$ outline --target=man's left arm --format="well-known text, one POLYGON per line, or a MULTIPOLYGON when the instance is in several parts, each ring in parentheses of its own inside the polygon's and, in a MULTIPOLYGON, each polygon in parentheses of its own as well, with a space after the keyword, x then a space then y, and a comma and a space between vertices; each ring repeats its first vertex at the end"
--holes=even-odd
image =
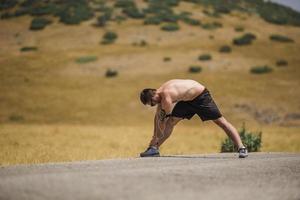
POLYGON ((171 95, 165 94, 167 93, 162 93, 161 96, 161 108, 159 116, 160 121, 164 121, 171 113, 172 109, 172 100, 170 96, 171 95))

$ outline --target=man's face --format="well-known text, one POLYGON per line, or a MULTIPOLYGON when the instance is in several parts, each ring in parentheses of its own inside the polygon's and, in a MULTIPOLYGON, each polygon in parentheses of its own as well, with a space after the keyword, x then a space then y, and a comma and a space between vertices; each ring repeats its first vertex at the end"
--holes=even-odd
POLYGON ((154 100, 153 99, 152 97, 149 103, 148 101, 148 105, 152 106, 152 107, 156 105, 158 103, 154 100))

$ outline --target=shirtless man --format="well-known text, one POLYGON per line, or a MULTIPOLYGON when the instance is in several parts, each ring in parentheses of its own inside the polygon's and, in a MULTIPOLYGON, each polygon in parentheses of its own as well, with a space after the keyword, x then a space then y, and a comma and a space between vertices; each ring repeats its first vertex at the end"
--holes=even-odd
POLYGON ((238 149, 240 159, 248 156, 247 148, 245 148, 237 131, 221 114, 218 108, 207 89, 199 83, 193 80, 186 80, 176 79, 165 82, 160 88, 156 89, 147 88, 142 91, 140 95, 140 99, 143 104, 153 106, 157 105, 157 109, 154 120, 154 133, 148 149, 139 155, 143 157, 160 156, 159 152, 159 148, 171 134, 175 125, 182 119, 191 119, 196 114, 204 121, 211 120, 224 130, 226 134, 230 137, 238 149))

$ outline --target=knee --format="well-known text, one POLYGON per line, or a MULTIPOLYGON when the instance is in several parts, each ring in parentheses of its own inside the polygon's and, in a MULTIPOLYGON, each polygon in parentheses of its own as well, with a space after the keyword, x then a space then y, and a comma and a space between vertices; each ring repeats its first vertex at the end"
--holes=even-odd
POLYGON ((176 118, 170 117, 168 121, 168 123, 170 126, 174 126, 180 121, 175 119, 176 118))

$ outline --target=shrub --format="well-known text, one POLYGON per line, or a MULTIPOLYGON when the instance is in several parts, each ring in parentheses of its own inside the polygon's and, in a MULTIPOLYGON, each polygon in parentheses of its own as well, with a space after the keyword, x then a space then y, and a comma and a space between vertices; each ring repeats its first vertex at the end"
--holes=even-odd
POLYGON ((103 37, 103 39, 101 43, 104 44, 110 44, 114 42, 116 41, 114 40, 116 40, 118 36, 115 32, 109 31, 110 32, 106 32, 103 37))
POLYGON ((114 19, 118 24, 126 20, 126 17, 121 15, 119 15, 114 18, 114 19))
POLYGON ((227 45, 224 45, 220 47, 219 52, 223 53, 227 53, 231 52, 231 47, 227 45))
POLYGON ((113 69, 108 69, 105 74, 105 76, 109 78, 112 77, 116 77, 118 75, 118 71, 113 69))
POLYGON ((202 71, 202 67, 200 66, 199 66, 193 65, 195 66, 190 66, 189 68, 189 72, 192 73, 200 73, 202 71))
POLYGON ((44 29, 47 25, 52 23, 52 21, 48 19, 40 17, 41 18, 35 18, 31 21, 30 30, 40 30, 44 29))
POLYGON ((34 16, 39 16, 46 15, 55 14, 57 13, 59 9, 58 8, 55 4, 51 3, 47 3, 49 4, 43 4, 36 6, 31 7, 33 8, 29 8, 27 9, 30 14, 34 16))
POLYGON ((198 59, 198 60, 203 61, 207 61, 212 59, 212 56, 209 54, 203 54, 199 56, 198 59))
POLYGON ((235 31, 238 32, 243 32, 244 31, 244 27, 240 26, 236 26, 238 27, 235 27, 235 31))
POLYGON ((114 7, 123 8, 129 7, 133 7, 135 6, 135 2, 131 0, 117 0, 115 4, 114 3, 114 7))
POLYGON ((103 14, 98 17, 97 16, 97 21, 95 25, 100 27, 104 27, 109 20, 110 20, 112 16, 112 12, 114 12, 110 9, 109 9, 107 10, 103 13, 103 14))
POLYGON ((161 30, 168 31, 176 31, 180 29, 179 25, 176 23, 166 23, 168 24, 164 24, 161 28, 161 30))
POLYGON ((80 24, 81 22, 89 19, 93 17, 93 11, 88 5, 86 1, 74 1, 73 4, 71 0, 70 3, 67 4, 62 6, 63 7, 59 10, 57 14, 60 18, 60 21, 63 23, 72 25, 76 24, 80 24))
POLYGON ((288 64, 288 62, 286 60, 282 59, 281 59, 277 61, 276 64, 279 68, 280 67, 287 66, 288 64))
POLYGON ((171 57, 164 57, 163 61, 166 62, 167 62, 171 61, 171 57))
POLYGON ((80 57, 75 60, 77 63, 82 64, 95 61, 97 60, 97 56, 87 56, 83 57, 80 57))
POLYGON ((9 120, 13 122, 17 122, 24 121, 24 117, 22 115, 16 114, 11 114, 13 115, 9 116, 9 120))
POLYGON ((147 25, 157 25, 161 23, 162 21, 160 17, 156 16, 151 16, 153 17, 149 17, 144 20, 144 24, 147 25))
POLYGON ((256 36, 254 34, 250 33, 247 33, 242 36, 237 38, 235 38, 233 40, 233 44, 241 46, 242 45, 248 45, 252 43, 252 41, 256 39, 256 36))
POLYGON ((25 46, 27 47, 23 47, 19 50, 22 52, 33 51, 37 51, 38 48, 33 46, 25 46))
POLYGON ((217 22, 214 22, 210 23, 206 23, 201 25, 202 28, 205 29, 209 30, 213 30, 217 28, 221 28, 223 25, 221 23, 217 22))
MULTIPOLYGON (((246 130, 245 126, 244 124, 241 130, 239 130, 239 134, 241 138, 242 142, 247 148, 249 152, 255 152, 260 151, 260 150, 262 143, 262 139, 261 141, 262 136, 262 132, 256 133, 250 132, 246 130)), ((226 138, 221 144, 221 152, 236 152, 236 148, 230 138, 226 138)))
POLYGON ((194 19, 188 17, 184 17, 186 18, 183 18, 183 21, 187 24, 195 26, 197 26, 201 24, 200 20, 194 19))
POLYGON ((128 16, 129 17, 137 19, 140 19, 145 17, 145 14, 140 11, 135 7, 126 7, 125 9, 124 7, 122 12, 128 16))
POLYGON ((18 2, 17 0, 0 0, 0 10, 8 9, 12 8, 16 6, 18 2))
POLYGON ((272 72, 272 68, 266 65, 264 66, 256 66, 251 68, 250 71, 251 73, 256 74, 261 74, 268 73, 272 72))
POLYGON ((270 39, 271 40, 281 42, 294 42, 294 40, 282 35, 274 34, 269 37, 270 39))

